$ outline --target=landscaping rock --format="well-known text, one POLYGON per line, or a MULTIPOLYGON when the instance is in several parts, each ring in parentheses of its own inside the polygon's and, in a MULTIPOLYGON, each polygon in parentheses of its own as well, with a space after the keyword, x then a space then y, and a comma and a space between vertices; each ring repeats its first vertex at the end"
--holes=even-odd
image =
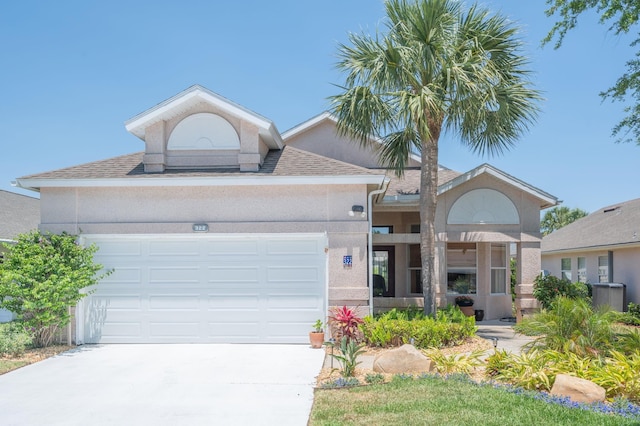
POLYGON ((408 343, 398 348, 383 352, 375 357, 373 365, 374 372, 393 374, 410 373, 418 373, 431 372, 433 369, 433 362, 421 352, 413 346, 408 343))
POLYGON ((605 400, 606 392, 604 388, 588 380, 564 374, 557 375, 553 386, 551 390, 551 395, 565 396, 570 398, 572 401, 584 403, 602 402, 605 400))

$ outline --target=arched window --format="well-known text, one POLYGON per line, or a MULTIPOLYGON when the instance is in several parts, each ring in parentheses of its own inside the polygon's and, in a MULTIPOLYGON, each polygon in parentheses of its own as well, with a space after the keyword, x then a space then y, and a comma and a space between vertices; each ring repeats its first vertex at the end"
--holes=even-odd
POLYGON ((509 198, 500 192, 492 189, 476 189, 466 193, 456 200, 450 210, 447 219, 447 224, 520 224, 519 215, 515 206, 509 198))
POLYGON ((168 150, 216 150, 239 149, 240 145, 238 134, 232 125, 226 120, 218 115, 210 113, 198 113, 189 116, 182 120, 173 130, 169 138, 167 146, 168 150))

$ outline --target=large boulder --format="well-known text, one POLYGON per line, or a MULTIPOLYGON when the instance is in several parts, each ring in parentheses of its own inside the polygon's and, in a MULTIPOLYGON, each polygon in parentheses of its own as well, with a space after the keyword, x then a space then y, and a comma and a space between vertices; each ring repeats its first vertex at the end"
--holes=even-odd
POLYGON ((569 397, 572 401, 584 403, 602 402, 605 400, 606 392, 604 388, 588 380, 564 374, 558 374, 550 393, 553 395, 569 397))
POLYGON ((421 373, 433 371, 433 362, 421 352, 413 346, 409 344, 405 344, 398 348, 383 352, 379 354, 374 358, 373 369, 375 372, 392 374, 411 373, 421 373))

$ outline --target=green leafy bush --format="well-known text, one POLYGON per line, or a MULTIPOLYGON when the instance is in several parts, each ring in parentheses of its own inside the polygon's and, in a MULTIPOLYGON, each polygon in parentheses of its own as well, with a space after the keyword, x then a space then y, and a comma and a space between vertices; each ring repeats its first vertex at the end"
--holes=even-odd
POLYGON ((447 355, 437 349, 431 349, 426 352, 426 354, 430 360, 434 363, 436 372, 444 375, 459 374, 463 374, 470 375, 475 369, 483 364, 480 358, 484 353, 483 349, 474 351, 469 354, 464 353, 447 355))
POLYGON ((19 323, 15 322, 0 324, 0 356, 10 356, 10 357, 22 355, 26 349, 32 345, 32 340, 29 335, 19 323))
POLYGON ((589 380, 603 387, 609 400, 623 398, 636 403, 640 402, 640 350, 627 354, 614 350, 606 357, 598 358, 581 356, 571 352, 550 350, 534 350, 521 354, 507 353, 503 351, 498 351, 487 358, 487 375, 495 380, 506 382, 525 389, 550 391, 557 374, 568 374, 589 380))
POLYGON ((75 236, 64 234, 43 234, 37 231, 19 236, 16 244, 11 246, 7 245, 8 250, 3 261, 0 265, 0 307, 14 312, 24 327, 32 335, 34 346, 41 347, 50 345, 58 328, 66 326, 70 320, 68 307, 73 306, 89 292, 81 293, 81 290, 93 285, 111 272, 98 273, 103 267, 93 263, 93 256, 97 249, 97 246, 83 247, 77 244, 75 236))
POLYGON ((565 297, 558 297, 552 304, 549 310, 542 311, 514 326, 516 331, 526 335, 540 336, 526 347, 572 352, 579 355, 594 356, 606 355, 613 347, 616 336, 612 327, 614 315, 605 306, 594 311, 589 301, 582 299, 573 300, 565 297))
POLYGON ((589 297, 589 290, 586 284, 577 282, 573 283, 565 279, 561 279, 551 275, 545 276, 541 274, 536 278, 534 285, 533 295, 541 304, 544 309, 550 309, 552 304, 555 299, 561 296, 572 299, 584 299, 589 297))
POLYGON ((632 316, 640 320, 640 305, 632 302, 628 304, 628 313, 632 316))
POLYGON ((469 337, 476 335, 475 318, 466 316, 454 307, 449 307, 444 310, 438 311, 436 318, 417 315, 410 320, 403 317, 393 310, 376 318, 368 316, 361 325, 364 340, 368 345, 382 347, 397 346, 412 342, 418 348, 440 347, 451 346, 462 343, 469 337))

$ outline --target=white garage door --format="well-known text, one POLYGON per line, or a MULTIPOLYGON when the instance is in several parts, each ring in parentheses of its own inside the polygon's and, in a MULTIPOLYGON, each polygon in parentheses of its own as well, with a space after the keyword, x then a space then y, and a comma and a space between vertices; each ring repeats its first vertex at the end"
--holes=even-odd
POLYGON ((325 317, 326 271, 326 236, 320 234, 260 235, 207 235, 180 236, 85 236, 85 242, 99 245, 95 260, 114 272, 98 284, 95 292, 83 300, 78 319, 78 339, 87 343, 185 343, 199 342, 258 343, 307 343, 311 325, 316 319, 325 317))

